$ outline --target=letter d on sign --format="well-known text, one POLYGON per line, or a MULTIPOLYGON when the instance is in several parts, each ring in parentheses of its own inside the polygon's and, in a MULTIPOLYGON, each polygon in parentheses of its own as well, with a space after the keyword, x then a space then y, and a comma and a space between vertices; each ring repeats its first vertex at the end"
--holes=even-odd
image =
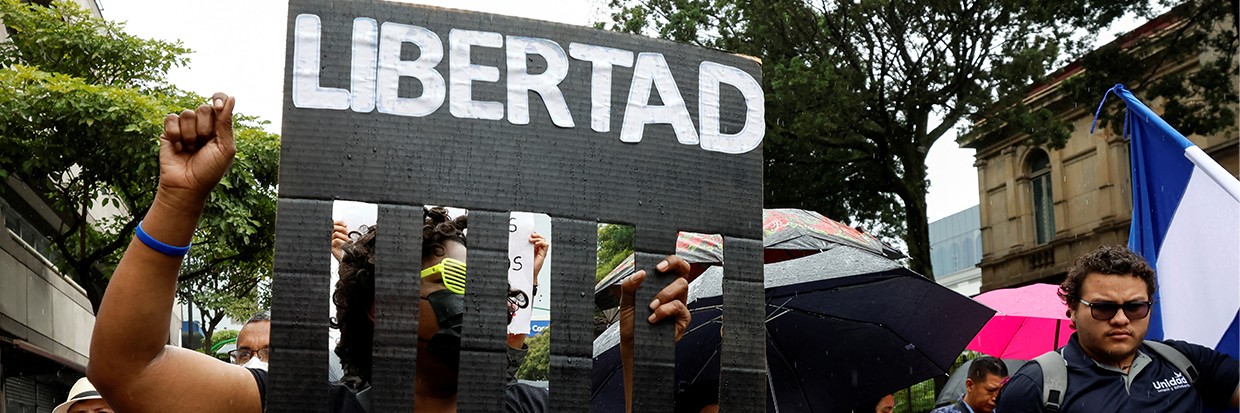
POLYGON ((764 93, 759 83, 747 73, 734 67, 706 61, 699 65, 699 103, 700 145, 702 149, 707 150, 735 154, 745 153, 757 147, 761 142, 765 133, 764 93), (721 82, 734 86, 741 92, 746 104, 746 118, 742 130, 735 134, 723 134, 721 130, 720 107, 721 102, 720 89, 721 82))

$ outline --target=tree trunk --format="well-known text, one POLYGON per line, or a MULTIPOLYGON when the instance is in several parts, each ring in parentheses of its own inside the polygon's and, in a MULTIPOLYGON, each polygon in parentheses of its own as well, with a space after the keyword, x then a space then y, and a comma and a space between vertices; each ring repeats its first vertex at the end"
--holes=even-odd
POLYGON ((204 325, 203 330, 203 345, 204 353, 214 356, 211 350, 213 346, 213 335, 218 325, 224 319, 224 311, 218 309, 215 315, 208 315, 209 311, 205 306, 199 305, 199 312, 204 325))
POLYGON ((185 337, 182 341, 181 347, 192 349, 194 331, 194 304, 192 299, 186 300, 187 309, 185 313, 187 318, 185 326, 181 329, 189 331, 185 333, 185 337))
POLYGON ((906 189, 906 196, 901 197, 905 207, 905 215, 906 231, 904 239, 907 245, 910 261, 909 268, 929 279, 935 280, 930 258, 930 244, 928 232, 927 208, 925 199, 927 187, 926 178, 927 173, 924 160, 924 153, 904 158, 905 166, 902 182, 906 189))
POLYGON ((933 380, 934 382, 934 393, 932 399, 937 400, 939 395, 941 394, 944 388, 949 377, 947 374, 941 374, 935 376, 933 380))
POLYGON ((92 314, 97 314, 99 309, 106 286, 103 280, 95 280, 91 275, 91 267, 88 263, 84 263, 78 267, 71 269, 76 273, 75 282, 85 290, 86 295, 92 307, 92 314))

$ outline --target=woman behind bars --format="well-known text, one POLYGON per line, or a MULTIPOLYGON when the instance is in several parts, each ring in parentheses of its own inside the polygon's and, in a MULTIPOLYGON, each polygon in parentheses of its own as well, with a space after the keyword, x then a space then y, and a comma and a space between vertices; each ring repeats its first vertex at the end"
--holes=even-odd
MULTIPOLYGON (((112 407, 125 412, 263 412, 264 400, 260 387, 265 385, 262 371, 220 362, 201 353, 166 345, 178 271, 210 192, 228 169, 236 152, 231 118, 236 99, 218 92, 211 98, 211 104, 168 116, 160 140, 160 172, 156 198, 118 265, 98 311, 92 341, 88 377, 112 407)), ((658 293, 650 308, 656 309, 648 321, 657 322, 669 317, 675 320, 678 338, 688 324, 689 314, 684 302, 687 291, 688 264, 674 255, 658 265, 658 270, 682 275, 658 293)), ((631 384, 633 294, 646 274, 640 271, 624 283, 627 319, 622 317, 622 346, 627 384, 631 384)), ((415 401, 419 412, 455 412, 455 397, 420 397, 415 401)), ((345 406, 357 407, 353 394, 344 391, 345 406)), ((430 381, 419 366, 418 382, 430 381)), ((450 248, 445 244, 444 257, 451 256, 450 248)), ((441 362, 431 353, 427 360, 441 362)))
MULTIPOLYGON (((421 297, 418 348, 417 377, 430 380, 417 380, 415 386, 416 405, 420 410, 425 406, 454 405, 457 392, 461 327, 464 309, 463 290, 453 291, 445 286, 442 280, 444 265, 464 267, 467 259, 466 216, 451 218, 445 208, 437 207, 424 210, 422 237, 422 266, 427 274, 419 280, 421 297)), ((340 275, 332 299, 337 311, 331 327, 341 330, 341 337, 334 351, 339 357, 345 374, 342 382, 356 392, 361 405, 369 411, 369 385, 371 381, 374 314, 375 262, 375 243, 378 230, 374 228, 354 241, 347 243, 339 242, 345 224, 337 222, 333 254, 340 259, 340 275)), ((509 411, 542 411, 546 409, 546 390, 522 384, 516 384, 515 380, 507 387, 509 411)), ((515 371, 512 364, 519 365, 527 348, 524 344, 524 335, 510 335, 508 351, 510 373, 515 371)), ((529 240, 535 245, 534 272, 540 271, 550 245, 542 236, 536 235, 529 240)))
MULTIPOLYGON (((333 352, 342 360, 357 360, 340 366, 345 373, 339 381, 358 393, 358 397, 367 405, 365 392, 370 382, 370 352, 372 347, 373 319, 369 310, 373 303, 374 273, 364 269, 373 257, 374 226, 364 227, 365 231, 351 238, 347 222, 337 220, 334 225, 332 240, 332 256, 342 264, 332 300, 337 315, 332 322, 332 327, 343 333, 333 352)), ((447 241, 467 245, 465 231, 468 225, 467 214, 452 219, 445 207, 424 208, 422 236, 422 247, 424 274, 420 279, 419 291, 422 296, 421 323, 439 323, 439 335, 419 338, 423 344, 436 343, 434 349, 453 365, 458 358, 461 315, 464 309, 463 289, 452 292, 444 286, 439 259, 447 250, 444 246, 447 241), (444 348, 445 340, 453 344, 449 350, 444 348)), ((529 347, 525 344, 526 334, 509 333, 507 341, 508 376, 509 384, 517 383, 515 374, 528 354, 529 347)), ((550 251, 550 243, 542 234, 532 233, 528 240, 533 246, 532 274, 535 274, 529 300, 538 294, 538 275, 550 251)), ((511 298, 510 290, 509 309, 509 323, 518 307, 511 298)), ((456 370, 451 373, 451 382, 455 384, 456 370)), ((463 270, 465 261, 457 260, 463 270)))

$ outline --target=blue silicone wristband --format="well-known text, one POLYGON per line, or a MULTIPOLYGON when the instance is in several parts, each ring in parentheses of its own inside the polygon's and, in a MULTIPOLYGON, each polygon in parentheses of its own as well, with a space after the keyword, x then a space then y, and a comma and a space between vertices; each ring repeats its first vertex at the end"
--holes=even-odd
POLYGON ((142 227, 142 222, 139 222, 136 231, 137 238, 146 246, 162 254, 174 257, 182 257, 187 254, 191 247, 193 242, 183 247, 173 246, 163 243, 155 239, 145 232, 142 227))

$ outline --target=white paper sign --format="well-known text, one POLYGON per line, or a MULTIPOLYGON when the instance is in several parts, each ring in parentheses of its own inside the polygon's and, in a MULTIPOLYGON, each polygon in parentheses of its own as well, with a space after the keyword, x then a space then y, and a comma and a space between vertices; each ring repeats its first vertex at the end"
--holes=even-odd
POLYGON ((508 334, 528 334, 533 306, 533 277, 534 245, 529 242, 529 238, 534 231, 535 226, 533 214, 522 212, 512 212, 510 217, 509 266, 508 278, 509 282, 508 309, 515 312, 508 326, 508 334))

